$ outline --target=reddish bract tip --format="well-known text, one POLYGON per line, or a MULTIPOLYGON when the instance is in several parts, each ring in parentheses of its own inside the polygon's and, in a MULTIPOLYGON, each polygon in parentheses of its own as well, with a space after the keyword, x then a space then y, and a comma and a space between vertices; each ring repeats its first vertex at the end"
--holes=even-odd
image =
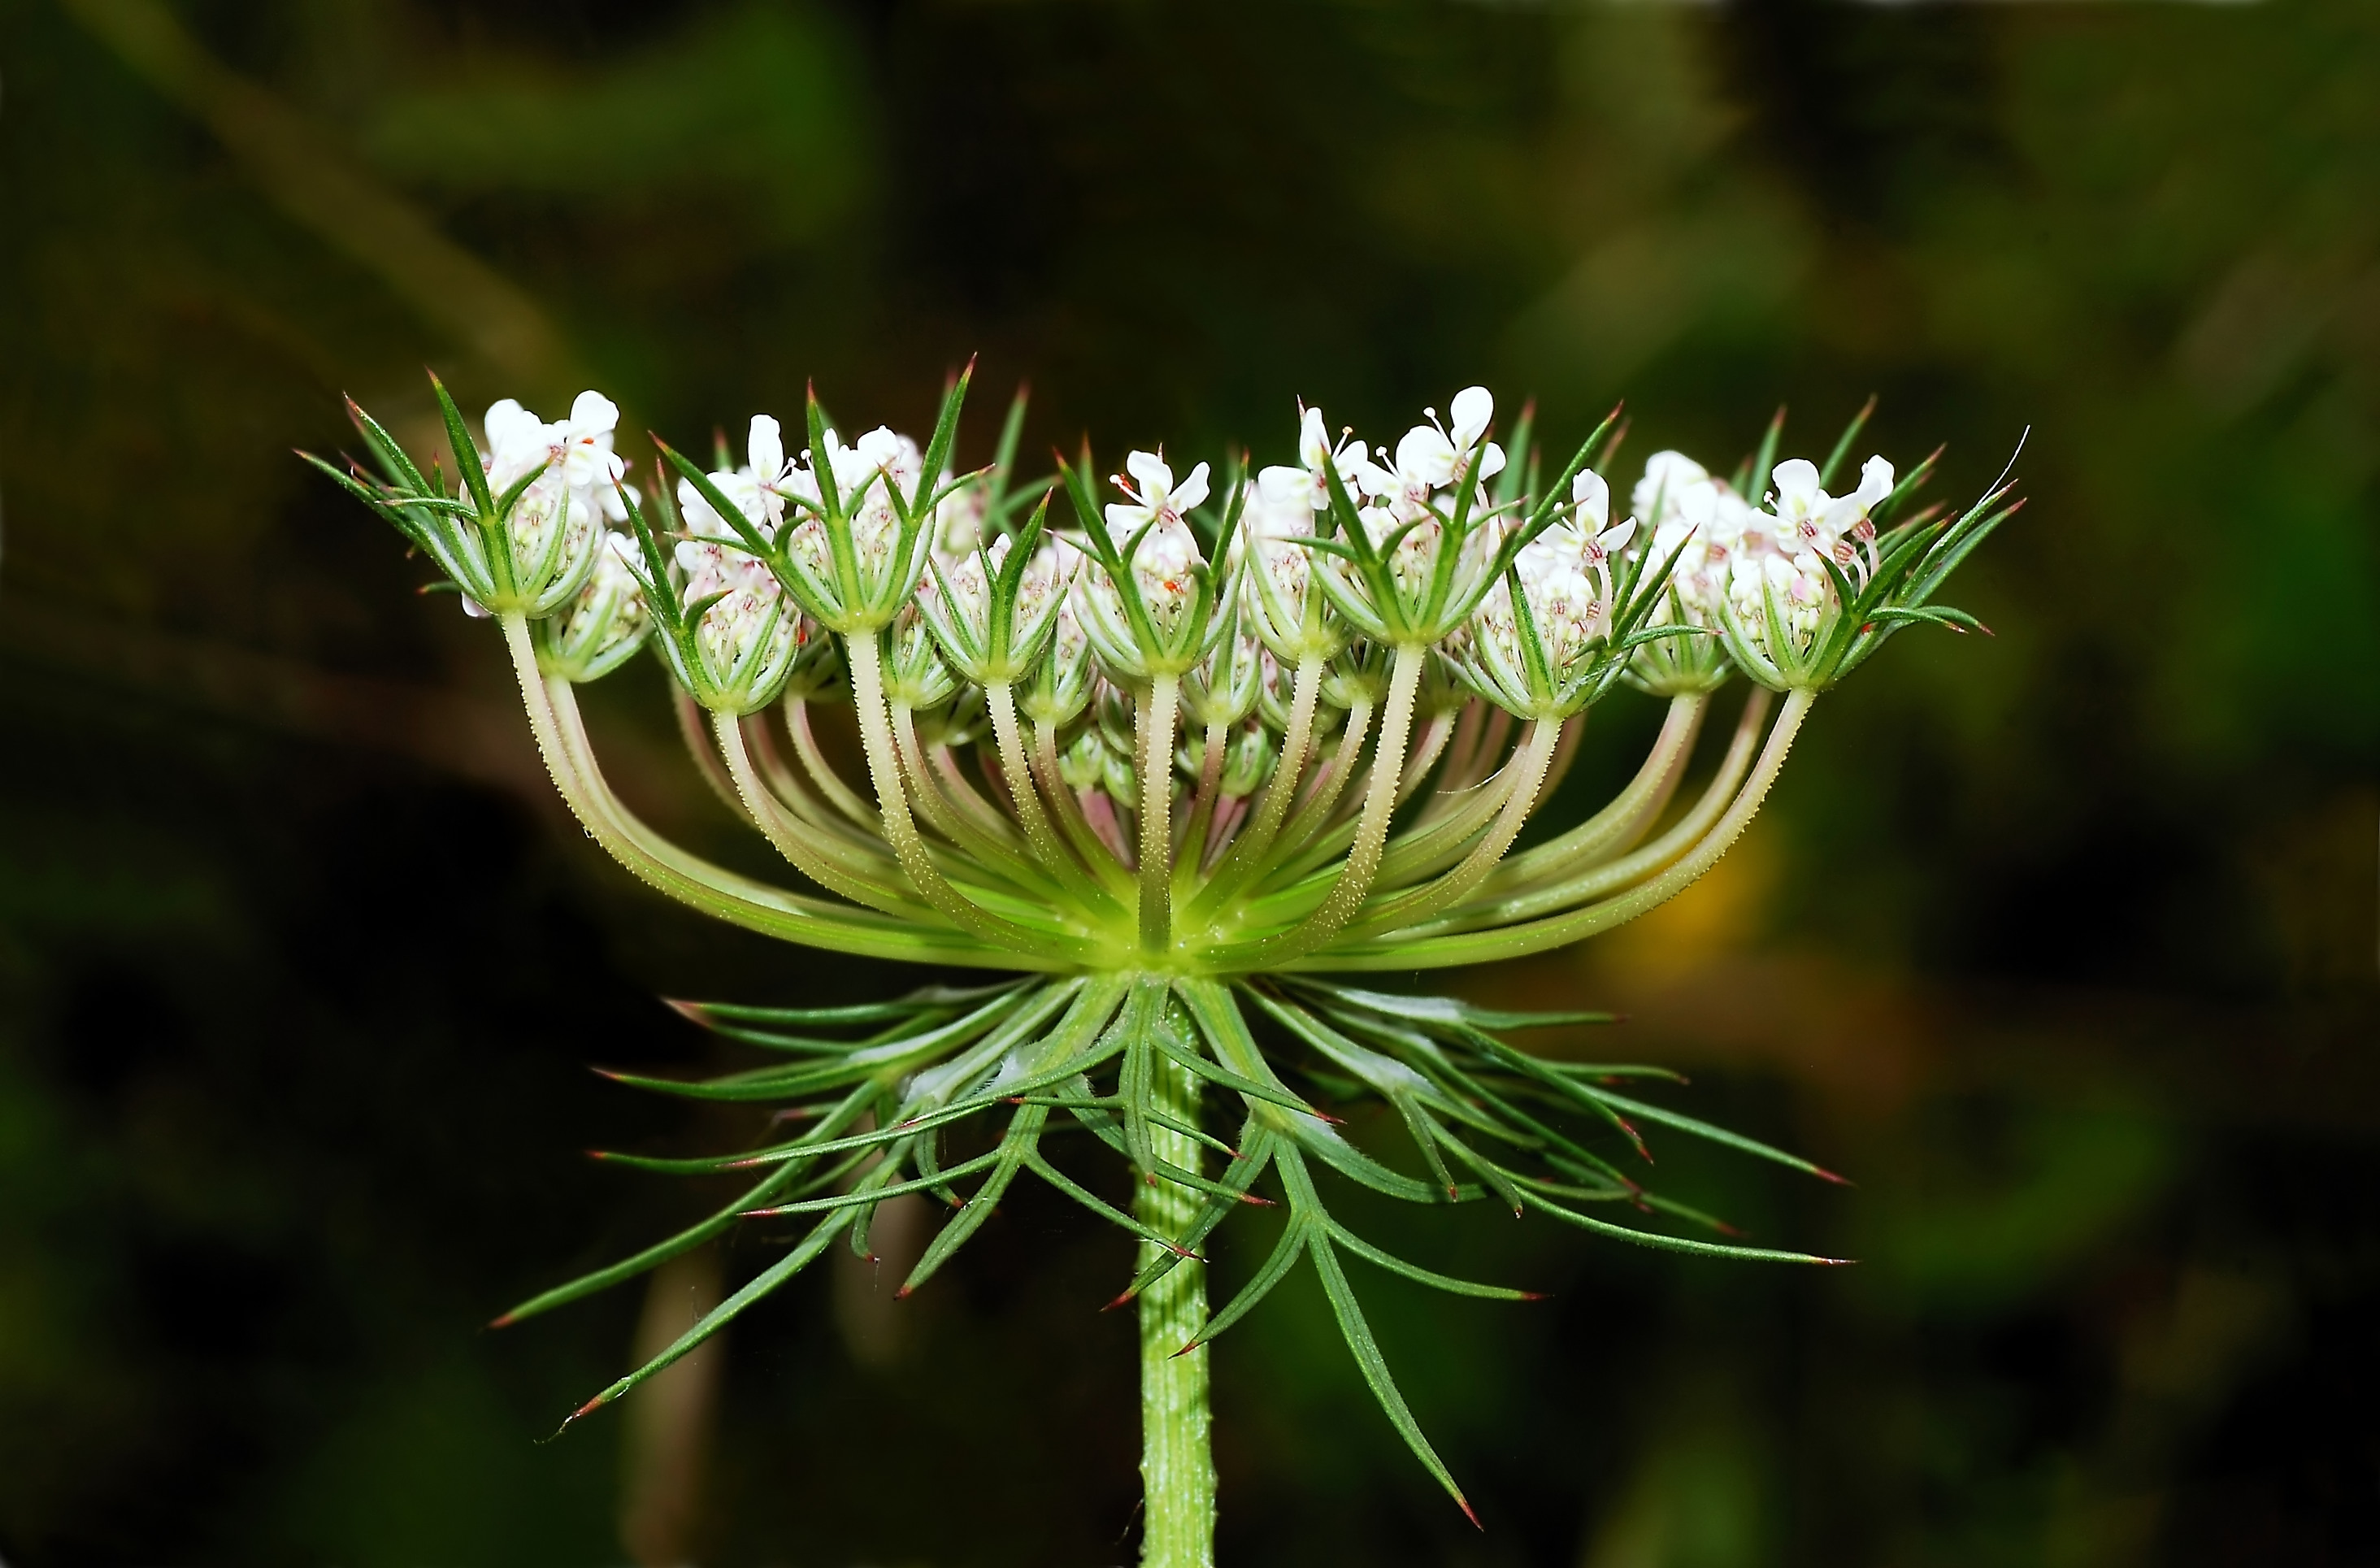
POLYGON ((509 1311, 493 1319, 486 1326, 492 1330, 498 1330, 509 1327, 516 1321, 515 1314, 509 1311))
POLYGON ((894 1291, 892 1300, 905 1300, 912 1295, 912 1287, 905 1283, 894 1291))
POLYGON ((673 1011, 692 1021, 707 1026, 710 1020, 700 1003, 667 998, 662 998, 664 1004, 673 1011))
POLYGON ((1180 1349, 1171 1355, 1169 1359, 1178 1358, 1192 1353, 1202 1346, 1203 1342, 1194 1339, 1180 1349))
POLYGON ((1459 1492, 1454 1494, 1454 1499, 1462 1510, 1475 1528, 1484 1533, 1484 1525, 1467 1501, 1459 1492))
POLYGON ((574 1411, 566 1420, 565 1425, 586 1416, 605 1404, 608 1401, 608 1396, 599 1394, 574 1411))
POLYGON ((1820 1178, 1832 1184, 1848 1187, 1853 1187, 1857 1185, 1842 1175, 1822 1168, 1813 1167, 1811 1172, 1820 1178))
POLYGON ((609 1151, 599 1149, 589 1149, 585 1151, 587 1157, 595 1161, 605 1161, 613 1157, 609 1151))
POLYGON ((1099 1310, 1103 1312, 1111 1311, 1127 1304, 1134 1299, 1134 1293, 1128 1289, 1103 1306, 1099 1310))
POLYGON ((1749 1232, 1731 1223, 1722 1221, 1714 1221, 1714 1226, 1721 1234, 1733 1239, 1748 1239, 1750 1235, 1749 1232))
POLYGON ((1815 1259, 1820 1265, 1832 1267, 1839 1266, 1855 1266, 1859 1260, 1848 1258, 1823 1258, 1815 1259))
POLYGON ((1526 1302, 1534 1302, 1551 1299, 1553 1293, 1546 1292, 1522 1292, 1520 1299, 1526 1302))
POLYGON ((1278 1206, 1276 1201, 1252 1193, 1244 1193, 1241 1197, 1241 1201, 1252 1205, 1269 1207, 1278 1206))

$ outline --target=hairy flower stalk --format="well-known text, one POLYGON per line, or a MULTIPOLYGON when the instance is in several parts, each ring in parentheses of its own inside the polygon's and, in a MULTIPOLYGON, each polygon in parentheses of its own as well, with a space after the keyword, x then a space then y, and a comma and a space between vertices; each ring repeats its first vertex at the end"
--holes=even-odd
POLYGON ((989 465, 956 467, 963 374, 923 445, 882 427, 848 442, 810 399, 795 452, 774 417, 751 419, 742 463, 706 468, 662 443, 647 489, 612 451, 617 409, 592 392, 551 425, 508 399, 487 411, 483 445, 438 385, 455 475, 419 463, 352 403, 366 460, 317 466, 397 528, 503 635, 555 786, 599 845, 655 890, 721 919, 800 944, 1004 977, 844 1008, 678 1003, 687 1017, 759 1052, 765 1065, 698 1082, 614 1076, 659 1091, 773 1109, 744 1149, 683 1159, 604 1157, 660 1172, 741 1174, 743 1194, 698 1225, 513 1309, 508 1323, 625 1281, 744 1222, 794 1225, 797 1243, 662 1354, 582 1406, 582 1416, 649 1379, 842 1239, 864 1254, 876 1206, 905 1192, 934 1194, 952 1212, 901 1288, 926 1284, 1027 1174, 1137 1238, 1139 1265, 1119 1298, 1141 1313, 1146 1564, 1209 1564, 1217 1493, 1208 1439, 1207 1348, 1297 1267, 1311 1267, 1378 1403, 1432 1476, 1462 1497, 1400 1392, 1354 1295, 1349 1258, 1460 1295, 1525 1298, 1408 1263, 1355 1234, 1327 1207, 1330 1180, 1421 1204, 1482 1204, 1673 1252, 1804 1263, 1828 1260, 1705 1238, 1730 1228, 1643 1185, 1645 1128, 1679 1132, 1824 1177, 1818 1167, 1628 1092, 1672 1074, 1521 1051, 1511 1030, 1605 1021, 1596 1013, 1523 1015, 1351 987, 1329 975, 1469 965, 1544 951, 1631 920, 1690 885, 1738 839, 1765 799, 1817 699, 1909 624, 1980 628, 1934 598, 1951 571, 2016 508, 2001 485, 1957 517, 1909 505, 1933 459, 1905 476, 1870 456, 1849 495, 1830 493, 1867 414, 1819 462, 1779 456, 1782 417, 1730 482, 1674 451, 1653 456, 1615 521, 1609 481, 1620 433, 1608 419, 1547 481, 1525 413, 1501 446, 1490 395, 1470 387, 1390 446, 1369 446, 1303 408, 1292 462, 1192 464, 1135 451, 1103 488, 1087 450, 1041 480, 1018 482, 1019 395, 989 465), (711 865, 642 823, 608 786, 576 696, 646 647, 666 666, 697 767, 795 874, 780 885, 711 865), (1628 783, 1601 807, 1520 847, 1573 757, 1593 708, 1625 686, 1667 702, 1661 730, 1628 783), (1208 1304, 1204 1247, 1221 1222, 1252 1205, 1281 1210, 1269 1253, 1220 1307, 1208 1304), (1383 1101, 1412 1146, 1395 1163, 1341 1127, 1361 1100, 1383 1101), (1130 1168, 1132 1201, 1105 1197, 1062 1135, 1087 1135, 1130 1168), (1735 675, 1749 687, 1702 782, 1689 789, 1699 736, 1735 675), (846 775, 820 725, 856 736, 860 770, 846 775))

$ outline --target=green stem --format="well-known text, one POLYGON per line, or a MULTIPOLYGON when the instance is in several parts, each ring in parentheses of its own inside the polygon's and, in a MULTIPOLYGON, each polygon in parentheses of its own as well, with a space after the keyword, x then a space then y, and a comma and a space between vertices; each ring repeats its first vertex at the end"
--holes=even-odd
MULTIPOLYGON (((1208 1317, 1205 1269, 1193 1263, 1170 1270, 1138 1297, 1145 1504, 1142 1568, 1212 1568, 1217 1483, 1211 1455, 1208 1346, 1176 1355, 1205 1324, 1208 1317)), ((1140 1186, 1135 1209, 1141 1221, 1169 1236, 1185 1234, 1203 1202, 1197 1191, 1162 1181, 1140 1186)), ((1152 1107, 1169 1121, 1191 1126, 1197 1121, 1196 1086, 1187 1070, 1160 1053, 1153 1067, 1152 1107)), ((1199 1171, 1202 1149, 1196 1140, 1153 1120, 1148 1136, 1157 1158, 1195 1173, 1199 1171)), ((1162 1255, 1153 1243, 1142 1242, 1140 1262, 1144 1268, 1162 1255)))

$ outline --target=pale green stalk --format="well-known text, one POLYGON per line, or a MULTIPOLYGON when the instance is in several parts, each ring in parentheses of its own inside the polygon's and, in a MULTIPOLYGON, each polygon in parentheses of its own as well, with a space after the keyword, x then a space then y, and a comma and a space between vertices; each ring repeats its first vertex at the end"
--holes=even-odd
MULTIPOLYGON (((1705 693, 1673 697, 1653 747, 1632 781, 1602 808, 1572 829, 1514 857, 1497 870, 1496 885, 1515 885, 1587 863, 1617 844, 1622 850, 1660 811, 1684 771, 1709 700, 1705 693)), ((1751 699, 1766 713, 1765 695, 1751 699)))
POLYGON ((871 834, 880 834, 880 821, 876 812, 848 785, 825 759, 817 743, 807 701, 789 699, 785 704, 789 731, 799 757, 820 793, 843 813, 871 834))
POLYGON ((1327 660, 1310 654, 1300 662, 1293 674, 1290 718, 1276 767, 1246 824, 1203 888, 1191 900, 1185 915, 1192 919, 1203 918, 1262 868, 1263 857, 1276 837, 1301 783, 1313 744, 1313 723, 1327 660))
POLYGON ((1405 643, 1395 650, 1380 732, 1364 808, 1344 866, 1325 902, 1295 928, 1278 936, 1210 951, 1209 957, 1238 970, 1260 970, 1309 953, 1334 935, 1354 916, 1368 893, 1377 872, 1398 795, 1410 733, 1410 725, 1427 647, 1405 643))
POLYGON ((1407 930, 1406 936, 1432 935, 1539 918, 1623 889, 1667 866, 1690 849, 1721 815, 1751 765, 1759 742, 1770 694, 1757 690, 1747 705, 1725 756, 1695 804, 1654 843, 1557 881, 1524 887, 1524 891, 1498 893, 1500 874, 1488 880, 1488 897, 1458 909, 1445 919, 1407 930))
POLYGON ((1318 971, 1408 969, 1495 962, 1565 945, 1634 919, 1690 886, 1735 843, 1759 808, 1815 698, 1813 692, 1797 688, 1788 698, 1747 783, 1718 823, 1690 854, 1658 876, 1619 896, 1562 915, 1511 928, 1411 941, 1393 935, 1378 943, 1287 963, 1282 967, 1318 971))
POLYGON ((1135 881, 1100 836, 1093 831, 1084 814, 1079 800, 1066 784, 1061 771, 1054 727, 1036 725, 1034 771, 1069 841, 1075 845, 1081 859, 1120 902, 1135 892, 1135 881))
POLYGON ((1013 688, 1008 683, 999 683, 986 688, 1002 776, 1017 814, 1028 848, 1039 862, 1057 875, 1073 895, 1090 911, 1101 914, 1121 914, 1121 906, 1058 840, 1041 801, 1040 792, 1027 760, 1013 688))
POLYGON ((841 813, 819 798, 802 774, 787 764, 777 745, 764 711, 745 714, 738 724, 759 776, 797 821, 827 837, 835 847, 834 853, 847 864, 890 868, 894 862, 879 832, 863 831, 841 813), (863 858, 854 862, 850 857, 856 853, 863 858))
POLYGON ((1171 813, 1174 736, 1179 694, 1179 676, 1170 672, 1156 675, 1136 706, 1138 777, 1140 782, 1138 924, 1142 951, 1152 955, 1165 954, 1171 943, 1172 912, 1172 849, 1171 813))
POLYGON ((1444 909, 1464 896, 1482 883, 1517 836, 1541 792, 1560 727, 1558 721, 1541 719, 1533 721, 1505 771, 1512 776, 1504 792, 1503 807, 1487 835, 1455 869, 1435 881, 1402 892, 1367 909, 1362 920, 1352 927, 1349 935, 1369 935, 1403 926, 1444 909))
POLYGON ((953 887, 934 865, 910 814, 882 686, 880 644, 871 633, 845 638, 860 728, 884 830, 905 875, 931 906, 971 935, 1019 954, 1040 953, 1056 961, 1050 966, 1096 961, 1100 955, 1092 944, 1079 939, 1033 932, 987 912, 953 887))
POLYGON ((1194 881, 1203 859, 1205 841, 1217 807, 1230 726, 1219 722, 1205 726, 1200 772, 1192 798, 1192 808, 1182 830, 1172 874, 1173 898, 1179 903, 1188 885, 1194 881))
POLYGON ((724 713, 713 713, 712 725, 722 758, 753 823, 795 869, 823 888, 865 906, 904 918, 931 918, 931 909, 824 853, 806 832, 807 824, 792 821, 757 772, 748 752, 739 720, 724 713))
POLYGON ((549 681, 537 671, 534 646, 525 617, 511 613, 501 617, 534 736, 558 791, 587 831, 614 859, 657 891, 723 921, 772 936, 844 953, 979 967, 1056 971, 1067 966, 1056 954, 1006 953, 976 942, 962 933, 934 930, 844 906, 825 904, 742 877, 669 845, 619 805, 601 778, 580 731, 574 690, 566 681, 549 681))

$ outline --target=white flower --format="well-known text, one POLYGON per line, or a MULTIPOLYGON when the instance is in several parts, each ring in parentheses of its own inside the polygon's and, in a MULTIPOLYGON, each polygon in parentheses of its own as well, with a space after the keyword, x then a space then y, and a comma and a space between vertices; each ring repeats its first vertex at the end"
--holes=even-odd
MULTIPOLYGON (((808 477, 785 460, 780 423, 774 417, 763 414, 752 417, 747 432, 747 464, 738 469, 715 471, 708 476, 712 485, 767 539, 772 539, 783 517, 788 498, 814 499, 816 492, 808 482, 808 477)), ((733 538, 734 532, 689 480, 681 480, 676 487, 682 520, 687 532, 709 538, 733 538)))
POLYGON ((1131 500, 1106 505, 1103 516, 1111 540, 1121 551, 1143 528, 1147 529, 1130 563, 1148 608, 1163 616, 1187 603, 1193 592, 1192 567, 1204 562, 1196 540, 1184 516, 1207 500, 1208 466, 1198 462, 1178 484, 1161 455, 1134 450, 1124 465, 1133 480, 1112 475, 1111 480, 1131 500))
POLYGON ((1666 449, 1648 457, 1644 473, 1632 492, 1633 512, 1657 530, 1681 517, 1691 522, 1699 522, 1698 509, 1706 505, 1716 485, 1706 468, 1683 453, 1666 449))
POLYGON ((1452 486, 1476 468, 1476 479, 1482 482, 1501 471, 1506 459, 1501 448, 1492 442, 1475 456, 1474 450, 1493 418, 1493 397, 1484 387, 1473 386, 1457 395, 1451 405, 1454 421, 1451 431, 1439 425, 1435 409, 1424 409, 1431 423, 1414 427, 1399 442, 1391 468, 1368 463, 1361 473, 1366 494, 1387 503, 1398 524, 1412 520, 1427 508, 1433 490, 1452 486))
POLYGON ((1312 513, 1326 510, 1330 503, 1330 472, 1336 468, 1342 488, 1354 492, 1366 460, 1362 444, 1350 436, 1334 454, 1325 421, 1319 408, 1307 407, 1302 413, 1298 466, 1269 466, 1257 476, 1257 497, 1278 508, 1301 505, 1312 513))
POLYGON ((1860 485, 1850 496, 1831 498, 1821 486, 1817 468, 1805 459, 1788 459, 1773 470, 1773 527, 1779 549, 1788 554, 1815 553, 1829 556, 1840 566, 1858 569, 1863 581, 1875 564, 1875 529, 1867 514, 1891 492, 1894 481, 1892 464, 1877 455, 1864 465, 1860 485), (1869 546, 1863 568, 1859 545, 1869 546))

